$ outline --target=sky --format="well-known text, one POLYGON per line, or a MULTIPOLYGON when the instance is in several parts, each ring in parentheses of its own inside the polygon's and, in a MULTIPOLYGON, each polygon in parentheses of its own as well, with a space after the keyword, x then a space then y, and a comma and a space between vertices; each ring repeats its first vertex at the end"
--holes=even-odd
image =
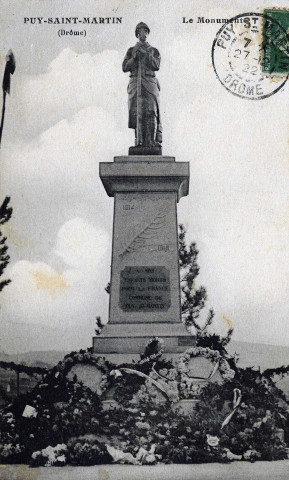
MULTIPOLYGON (((176 161, 190 162, 190 194, 178 203, 178 221, 186 226, 188 241, 196 242, 199 253, 200 274, 196 284, 206 286, 208 297, 206 309, 215 308, 214 331, 225 334, 229 326, 233 326, 235 340, 288 346, 289 286, 288 278, 289 258, 288 232, 289 180, 288 145, 288 84, 273 96, 257 101, 247 101, 228 92, 216 77, 210 52, 220 24, 197 22, 198 18, 230 18, 249 11, 262 12, 269 2, 261 1, 254 8, 251 1, 239 0, 234 2, 146 0, 72 1, 1 0, 0 72, 4 72, 6 52, 12 47, 17 65, 11 83, 11 94, 7 99, 0 162, 1 197, 10 196, 14 215, 5 228, 11 261, 5 276, 13 281, 1 293, 1 329, 0 352, 14 353, 32 350, 72 350, 91 346, 96 316, 100 315, 105 323, 108 318, 108 296, 104 289, 110 278, 110 269, 113 211, 113 199, 107 196, 98 175, 99 162, 112 162, 114 156, 126 155, 133 142, 133 132, 127 128, 127 74, 122 73, 121 64, 127 49, 135 44, 134 29, 139 20, 146 22, 151 30, 148 41, 161 52, 161 68, 157 75, 161 86, 161 110, 163 126, 163 155, 176 156, 176 161), (73 17, 122 17, 122 24, 97 24, 85 26, 86 36, 59 36, 59 25, 32 23, 24 18, 73 17), (183 17, 193 19, 193 23, 183 23, 183 17)), ((275 1, 275 7, 282 6, 282 2, 275 1)), ((70 32, 71 26, 60 26, 70 32)))

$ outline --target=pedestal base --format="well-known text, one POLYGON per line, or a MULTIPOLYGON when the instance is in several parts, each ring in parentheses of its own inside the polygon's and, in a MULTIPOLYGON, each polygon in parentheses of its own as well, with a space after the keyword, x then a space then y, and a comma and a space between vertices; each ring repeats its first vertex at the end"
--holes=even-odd
POLYGON ((139 359, 139 355, 144 352, 146 345, 153 337, 157 337, 163 340, 164 344, 164 353, 166 358, 175 356, 191 346, 194 346, 196 342, 194 337, 188 334, 183 324, 179 323, 159 323, 157 324, 140 323, 136 324, 108 324, 103 329, 101 335, 93 338, 93 353, 110 357, 113 355, 114 357, 121 356, 121 361, 125 361, 123 358, 124 353, 129 359, 139 359))
POLYGON ((163 340, 165 348, 164 358, 176 357, 190 346, 195 345, 195 338, 189 335, 181 321, 177 216, 177 202, 189 193, 189 162, 175 162, 175 157, 161 156, 161 146, 143 147, 138 146, 129 148, 129 156, 114 157, 114 162, 100 163, 100 177, 108 195, 115 198, 110 301, 109 323, 103 330, 101 335, 93 338, 93 350, 96 355, 102 356, 116 363, 128 362, 133 359, 137 361, 148 343, 154 336, 163 340))
POLYGON ((144 156, 157 155, 162 155, 162 147, 160 146, 133 146, 129 148, 129 155, 139 156, 138 155, 144 156))

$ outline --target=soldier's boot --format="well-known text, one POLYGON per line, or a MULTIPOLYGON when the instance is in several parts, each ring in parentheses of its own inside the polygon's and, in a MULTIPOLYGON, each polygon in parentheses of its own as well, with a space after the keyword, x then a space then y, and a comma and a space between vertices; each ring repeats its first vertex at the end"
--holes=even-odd
POLYGON ((156 120, 154 116, 149 116, 146 120, 146 136, 145 134, 146 140, 146 145, 149 146, 155 146, 156 144, 155 139, 156 131, 157 123, 156 125, 156 120))
POLYGON ((156 141, 157 145, 161 146, 162 142, 162 130, 160 126, 159 130, 157 127, 156 136, 156 141))
POLYGON ((150 133, 151 145, 154 146, 161 146, 161 143, 157 141, 157 119, 154 114, 150 119, 150 133))
POLYGON ((137 137, 137 129, 135 129, 135 146, 139 146, 143 145, 144 141, 143 143, 143 135, 139 140, 138 142, 137 137))

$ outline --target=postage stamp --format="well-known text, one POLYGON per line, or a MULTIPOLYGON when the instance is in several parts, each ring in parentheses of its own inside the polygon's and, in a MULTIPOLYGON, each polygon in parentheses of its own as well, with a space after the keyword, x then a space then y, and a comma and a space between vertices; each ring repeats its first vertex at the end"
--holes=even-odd
POLYGON ((289 59, 288 36, 286 32, 289 32, 289 9, 264 9, 265 19, 263 29, 263 57, 262 68, 264 73, 285 74, 289 74, 289 59))
MULTIPOLYGON (((285 24, 289 16, 289 11, 283 11, 282 23, 277 19, 274 11, 273 17, 266 13, 247 13, 236 16, 223 25, 215 37, 212 48, 212 62, 217 77, 223 86, 234 95, 247 99, 258 100, 266 98, 278 92, 284 85, 288 78, 288 62, 289 40, 285 24)), ((281 10, 277 12, 281 16, 281 10)))

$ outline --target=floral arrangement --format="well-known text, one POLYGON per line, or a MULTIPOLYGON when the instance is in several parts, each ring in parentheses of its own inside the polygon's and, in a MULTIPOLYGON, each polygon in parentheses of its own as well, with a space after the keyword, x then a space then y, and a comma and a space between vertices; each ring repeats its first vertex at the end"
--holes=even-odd
POLYGON ((144 364, 148 362, 153 362, 160 358, 162 355, 164 351, 164 344, 163 340, 157 337, 153 337, 148 343, 146 347, 145 346, 144 354, 141 355, 141 359, 138 363, 139 365, 144 364))
POLYGON ((67 452, 67 446, 64 444, 59 444, 54 447, 49 446, 42 450, 33 452, 31 459, 31 466, 35 467, 40 466, 63 466, 66 464, 67 452))
POLYGON ((5 444, 5 448, 0 449, 0 462, 11 463, 28 462, 33 452, 42 450, 48 446, 66 443, 73 436, 94 433, 99 424, 99 416, 102 410, 101 400, 98 395, 76 379, 68 380, 67 375, 74 363, 81 362, 92 363, 97 365, 105 371, 109 371, 107 364, 103 359, 93 357, 90 352, 81 351, 73 353, 65 357, 63 361, 49 371, 36 387, 26 394, 18 398, 12 403, 4 407, 3 414, 0 418, 0 445, 5 444), (34 411, 34 415, 27 416, 27 406, 34 411), (8 451, 6 445, 10 446, 8 451))
POLYGON ((68 442, 69 458, 70 463, 74 465, 82 465, 84 466, 102 464, 107 463, 107 464, 112 462, 112 458, 108 451, 106 447, 103 443, 99 441, 95 435, 87 435, 73 438, 68 442))
MULTIPOLYGON (((181 355, 176 367, 159 356, 152 361, 116 367, 87 351, 73 352, 47 373, 34 389, 4 407, 0 421, 0 463, 27 463, 31 461, 32 465, 61 465, 68 463, 75 465, 89 465, 112 462, 145 463, 190 463, 241 460, 247 461, 281 459, 287 456, 286 446, 280 433, 289 425, 288 409, 280 401, 282 394, 276 387, 273 380, 252 369, 232 369, 220 351, 198 346, 190 349, 181 355), (189 360, 200 355, 212 361, 222 374, 222 383, 202 382, 201 388, 189 375, 189 360), (100 396, 78 381, 76 377, 69 380, 66 375, 78 362, 96 366, 103 371, 100 396), (197 400, 193 415, 189 416, 172 407, 182 398, 193 398, 197 400), (102 399, 112 386, 117 407, 103 411, 102 399), (127 371, 140 372, 145 374, 131 376, 127 371), (110 375, 110 371, 121 371, 123 375, 110 375), (153 381, 161 385, 166 394, 156 387, 153 381), (236 390, 240 392, 239 401, 234 400, 236 390), (27 410, 34 411, 33 415, 27 415, 27 410)), ((148 358, 160 351, 158 342, 154 342, 148 358)))
MULTIPOLYGON (((213 350, 208 347, 205 348, 196 346, 188 349, 182 354, 180 355, 179 360, 177 364, 177 368, 180 373, 190 375, 190 370, 188 364, 191 359, 195 357, 203 357, 216 363, 223 378, 223 380, 229 380, 234 378, 235 372, 230 367, 226 359, 222 356, 218 350, 213 350)), ((213 374, 209 377, 212 378, 213 374)))
POLYGON ((59 377, 61 378, 65 378, 72 368, 76 365, 81 364, 94 366, 104 374, 97 390, 98 396, 105 392, 109 383, 109 375, 111 368, 112 370, 113 365, 102 357, 97 356, 88 349, 87 351, 81 350, 78 352, 73 352, 69 354, 64 357, 63 361, 59 362, 57 366, 51 371, 43 377, 43 383, 45 384, 47 380, 51 378, 51 374, 54 374, 55 378, 59 377))
POLYGON ((181 398, 197 398, 201 391, 202 387, 200 384, 196 383, 196 381, 208 381, 213 377, 217 370, 219 371, 222 377, 223 381, 227 381, 233 379, 235 375, 235 371, 231 369, 228 362, 218 350, 213 350, 208 347, 202 347, 196 346, 188 349, 182 354, 180 356, 177 365, 177 369, 180 374, 180 392, 181 398), (191 358, 202 357, 211 361, 215 364, 209 378, 207 379, 195 378, 190 373, 189 363, 191 358))
POLYGON ((286 444, 276 436, 276 430, 285 426, 288 413, 279 403, 278 389, 273 385, 263 383, 261 373, 249 369, 246 371, 238 370, 234 379, 221 385, 210 383, 203 388, 196 409, 194 421, 203 437, 209 445, 211 437, 217 437, 219 441, 219 448, 224 454, 226 448, 229 452, 229 459, 233 459, 230 454, 242 456, 244 460, 253 461, 257 459, 268 460, 287 458, 286 444), (242 401, 234 413, 229 422, 225 423, 224 420, 227 416, 228 412, 232 411, 233 403, 232 392, 237 389, 242 391, 242 401))
POLYGON ((3 464, 4 463, 8 463, 6 464, 14 463, 18 463, 22 461, 23 455, 22 455, 25 450, 25 447, 18 442, 17 443, 17 438, 11 440, 6 443, 5 439, 6 438, 2 436, 0 446, 0 458, 3 464))
MULTIPOLYGON (((155 378, 166 390, 168 399, 172 403, 176 403, 179 399, 179 376, 177 370, 174 368, 160 368, 157 372, 153 367, 151 374, 152 378, 155 378)), ((151 385, 147 382, 148 383, 146 387, 149 391, 151 385)))

